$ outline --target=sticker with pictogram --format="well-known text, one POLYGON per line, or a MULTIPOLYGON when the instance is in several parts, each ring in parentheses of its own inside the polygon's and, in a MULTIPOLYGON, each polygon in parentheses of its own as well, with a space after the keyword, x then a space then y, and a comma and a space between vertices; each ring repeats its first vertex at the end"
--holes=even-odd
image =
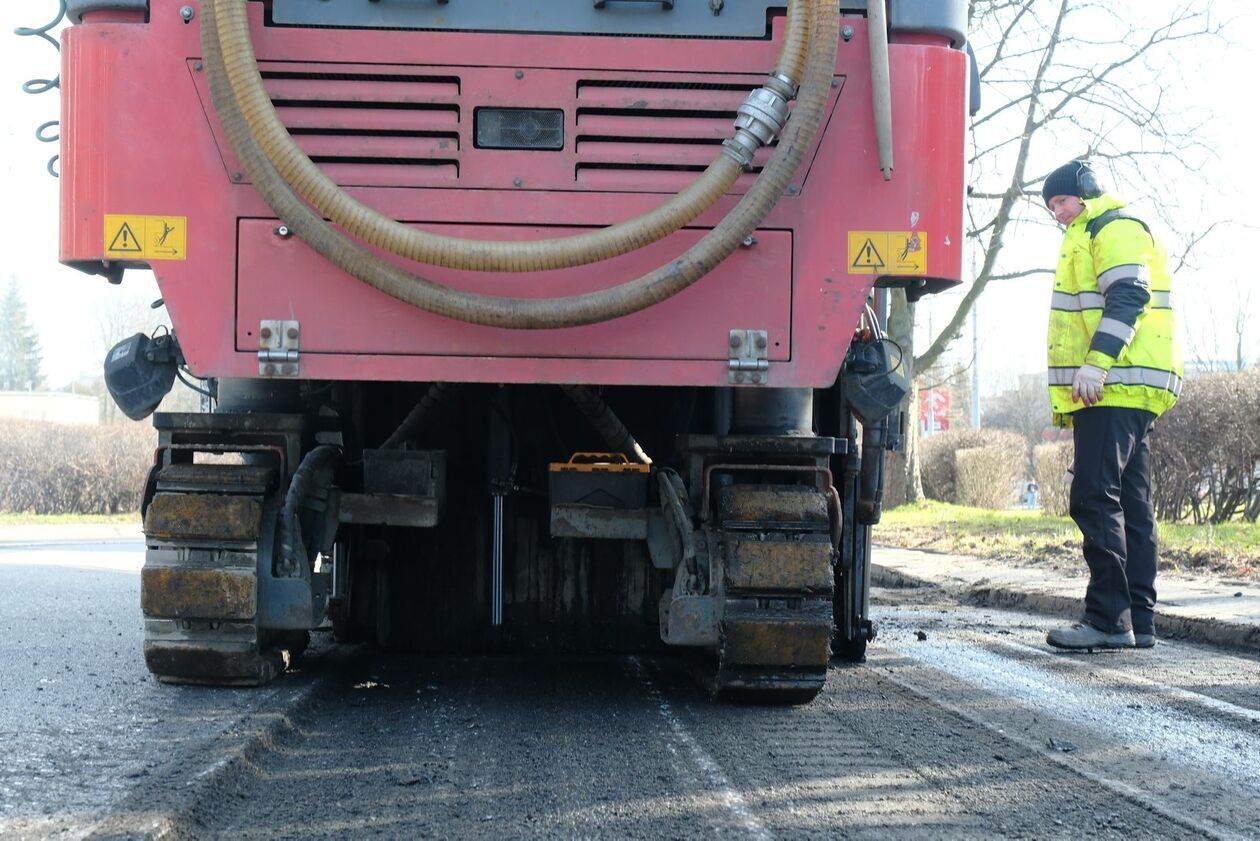
POLYGON ((104 251, 107 258, 138 260, 186 260, 187 234, 187 218, 180 216, 106 215, 104 227, 104 251))
POLYGON ((854 274, 897 275, 926 275, 927 269, 926 233, 920 231, 848 231, 848 272, 854 274))

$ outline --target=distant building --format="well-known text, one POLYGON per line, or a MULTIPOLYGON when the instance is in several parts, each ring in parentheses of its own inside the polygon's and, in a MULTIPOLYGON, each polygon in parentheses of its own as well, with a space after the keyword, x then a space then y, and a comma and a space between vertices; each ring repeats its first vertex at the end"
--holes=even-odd
POLYGON ((0 393, 0 418, 11 418, 64 424, 99 425, 100 408, 98 399, 94 396, 73 394, 65 392, 23 392, 5 391, 0 393))

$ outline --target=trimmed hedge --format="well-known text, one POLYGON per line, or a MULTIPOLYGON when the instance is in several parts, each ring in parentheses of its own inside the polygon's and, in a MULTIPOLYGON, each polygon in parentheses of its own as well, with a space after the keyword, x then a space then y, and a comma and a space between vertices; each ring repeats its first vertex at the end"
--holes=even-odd
POLYGON ((114 514, 138 511, 145 478, 151 464, 158 434, 148 423, 96 427, 55 424, 0 418, 0 511, 37 514, 114 514))
POLYGON ((1035 450, 1036 478, 1039 488, 1039 498, 1042 509, 1048 514, 1056 516, 1067 516, 1069 512, 1069 484, 1065 476, 1074 459, 1074 445, 1072 441, 1061 441, 1037 446, 1035 450))
POLYGON ((1186 380, 1179 403, 1157 421, 1151 438, 1154 500, 1158 518, 1169 521, 1192 520, 1196 523, 1222 523, 1238 517, 1254 522, 1260 517, 1260 368, 1246 371, 1203 375, 1186 380))
POLYGON ((959 505, 999 510, 1004 509, 1015 503, 1017 496, 1017 485, 1022 476, 1024 466, 1022 456, 1013 457, 1009 451, 1001 447, 989 446, 960 450, 955 451, 956 487, 959 505))
POLYGON ((923 439, 920 445, 920 467, 925 497, 958 504, 983 505, 979 502, 965 502, 963 497, 976 500, 983 499, 991 503, 982 507, 1005 507, 1015 502, 1018 482, 1024 475, 1026 464, 1026 446, 1022 437, 1016 433, 987 429, 963 429, 944 432, 923 439), (958 459, 961 452, 972 452, 968 455, 958 459), (991 487, 981 487, 987 481, 991 487))

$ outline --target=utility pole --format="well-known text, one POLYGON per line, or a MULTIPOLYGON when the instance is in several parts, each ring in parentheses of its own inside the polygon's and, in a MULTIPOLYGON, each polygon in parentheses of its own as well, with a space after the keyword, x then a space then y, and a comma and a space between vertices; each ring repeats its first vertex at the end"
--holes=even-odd
POLYGON ((978 349, 978 337, 979 333, 978 318, 978 309, 979 303, 977 299, 972 306, 973 361, 972 365, 972 398, 971 402, 972 418, 972 427, 978 430, 981 426, 980 395, 980 363, 978 349))

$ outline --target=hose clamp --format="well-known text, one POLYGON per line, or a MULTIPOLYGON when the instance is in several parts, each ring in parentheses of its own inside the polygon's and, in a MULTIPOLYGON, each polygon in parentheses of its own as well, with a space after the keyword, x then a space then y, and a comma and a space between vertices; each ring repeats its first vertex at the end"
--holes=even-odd
POLYGON ((791 101, 796 99, 799 91, 798 85, 789 77, 781 73, 776 72, 769 76, 764 86, 765 87, 777 93, 787 101, 791 101))
POLYGON ((752 165, 755 154, 760 147, 770 145, 782 130, 789 116, 788 102, 780 93, 768 87, 763 87, 753 90, 738 110, 735 122, 736 134, 723 143, 723 152, 746 169, 752 165))

